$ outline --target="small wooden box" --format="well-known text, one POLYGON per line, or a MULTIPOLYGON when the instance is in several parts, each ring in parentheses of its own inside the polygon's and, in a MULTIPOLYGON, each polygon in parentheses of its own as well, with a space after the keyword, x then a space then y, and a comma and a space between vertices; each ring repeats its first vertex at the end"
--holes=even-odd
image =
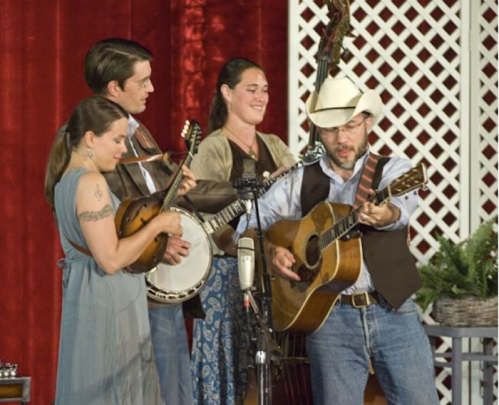
POLYGON ((0 403, 5 402, 13 402, 18 401, 23 404, 27 404, 30 400, 30 387, 31 377, 18 377, 14 378, 4 378, 0 379, 0 403))

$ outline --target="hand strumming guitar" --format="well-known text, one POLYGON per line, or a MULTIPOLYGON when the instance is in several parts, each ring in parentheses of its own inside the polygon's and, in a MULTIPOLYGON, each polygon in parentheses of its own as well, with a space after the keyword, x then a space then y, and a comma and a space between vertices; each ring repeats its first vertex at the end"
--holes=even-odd
POLYGON ((267 259, 268 264, 274 272, 283 277, 291 280, 300 281, 300 277, 296 273, 292 271, 292 267, 295 262, 295 259, 292 253, 287 249, 283 247, 275 245, 266 239, 265 238, 264 246, 265 252, 267 259))

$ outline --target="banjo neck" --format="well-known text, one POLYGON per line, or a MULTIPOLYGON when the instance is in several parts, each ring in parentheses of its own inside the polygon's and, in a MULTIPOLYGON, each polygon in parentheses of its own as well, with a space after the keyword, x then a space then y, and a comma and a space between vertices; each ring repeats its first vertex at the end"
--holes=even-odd
MULTIPOLYGON (((201 224, 208 234, 212 234, 213 233, 246 211, 246 204, 251 204, 251 200, 238 199, 225 208, 210 219, 201 224)), ((276 177, 270 177, 264 180, 262 188, 258 192, 258 197, 262 197, 278 179, 287 175, 305 164, 303 161, 299 161, 287 171, 276 177)))

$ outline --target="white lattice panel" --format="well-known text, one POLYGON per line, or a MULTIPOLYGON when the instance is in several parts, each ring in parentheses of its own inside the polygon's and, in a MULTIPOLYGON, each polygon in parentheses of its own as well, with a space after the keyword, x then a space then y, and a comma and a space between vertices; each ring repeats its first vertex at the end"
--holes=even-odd
POLYGON ((478 157, 474 163, 473 171, 476 175, 474 187, 472 191, 473 200, 471 206, 472 211, 479 213, 472 224, 473 230, 480 223, 497 213, 497 166, 498 162, 497 153, 497 130, 498 118, 497 87, 498 50, 497 48, 498 6, 495 0, 482 0, 476 9, 471 28, 472 36, 476 41, 476 46, 471 46, 472 73, 473 87, 474 91, 472 95, 473 120, 471 129, 472 139, 472 154, 478 157))
MULTIPOLYGON (((412 251, 420 263, 427 262, 438 248, 434 236, 439 232, 457 242, 471 233, 479 224, 497 213, 497 107, 497 26, 497 1, 491 0, 355 0, 350 2, 354 39, 345 39, 343 44, 346 50, 339 68, 342 75, 346 75, 362 89, 372 88, 380 93, 384 102, 384 117, 371 134, 370 142, 376 152, 407 157, 415 163, 422 161, 428 165, 429 192, 422 192, 419 207, 411 222, 413 229, 412 251)), ((309 138, 305 110, 305 101, 315 85, 316 54, 322 30, 329 20, 327 9, 322 0, 290 0, 289 47, 289 146, 297 155, 307 146, 309 138)), ((437 376, 437 386, 442 396, 441 404, 449 404, 451 399, 449 370, 444 369, 437 376)), ((473 398, 479 394, 478 380, 474 377, 473 398)), ((438 351, 448 350, 451 341, 444 341, 438 351)), ((427 323, 434 323, 428 310, 423 317, 427 323)))

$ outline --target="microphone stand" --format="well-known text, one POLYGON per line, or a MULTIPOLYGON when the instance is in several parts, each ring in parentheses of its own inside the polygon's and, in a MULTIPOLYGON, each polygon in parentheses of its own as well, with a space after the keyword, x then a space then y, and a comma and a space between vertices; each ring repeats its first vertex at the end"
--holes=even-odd
POLYGON ((257 349, 255 356, 255 360, 257 375, 258 405, 272 405, 272 363, 279 364, 282 355, 282 351, 271 335, 271 331, 261 313, 250 289, 246 290, 250 303, 256 317, 257 335, 256 339, 257 349))
POLYGON ((248 296, 257 320, 255 362, 257 371, 258 405, 272 405, 272 363, 279 365, 282 353, 280 348, 273 338, 274 331, 273 328, 271 303, 272 297, 270 277, 265 256, 263 236, 259 212, 258 201, 258 194, 259 188, 255 186, 252 191, 257 223, 256 233, 259 244, 260 254, 262 262, 262 281, 261 308, 261 312, 250 290, 248 296))
POLYGON ((262 230, 259 212, 258 201, 258 191, 255 187, 252 191, 253 193, 253 198, 255 206, 255 209, 257 224, 256 232, 260 250, 260 255, 262 262, 262 270, 263 292, 262 308, 265 319, 269 329, 273 332, 272 310, 271 305, 272 298, 270 278, 270 273, 269 275, 264 248, 264 236, 262 230))

